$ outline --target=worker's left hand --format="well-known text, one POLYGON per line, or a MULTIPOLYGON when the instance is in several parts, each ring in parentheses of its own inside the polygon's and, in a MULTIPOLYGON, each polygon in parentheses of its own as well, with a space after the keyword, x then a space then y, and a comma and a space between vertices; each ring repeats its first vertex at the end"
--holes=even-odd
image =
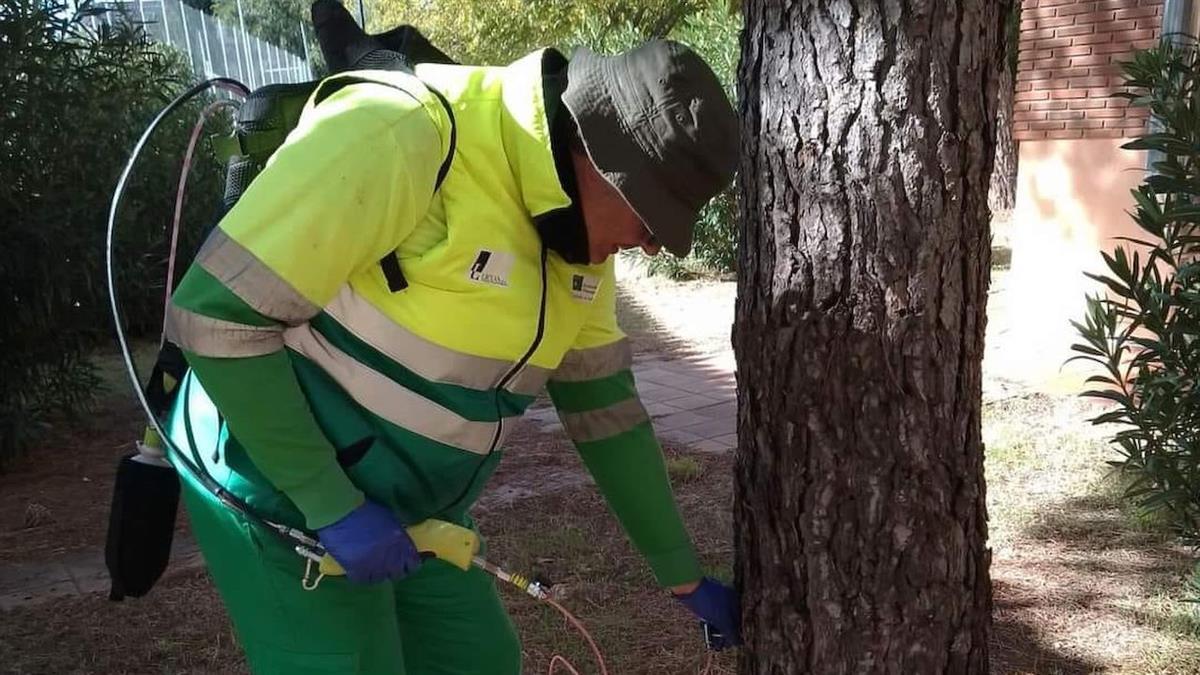
POLYGON ((736 590, 706 576, 695 589, 689 593, 675 595, 677 599, 700 619, 708 624, 720 634, 719 638, 710 640, 710 647, 716 650, 741 645, 740 626, 741 620, 739 599, 736 590))
POLYGON ((367 501, 338 521, 318 530, 318 538, 329 554, 345 569, 347 577, 351 582, 369 584, 403 577, 414 571, 421 564, 421 558, 408 534, 387 507, 367 501))

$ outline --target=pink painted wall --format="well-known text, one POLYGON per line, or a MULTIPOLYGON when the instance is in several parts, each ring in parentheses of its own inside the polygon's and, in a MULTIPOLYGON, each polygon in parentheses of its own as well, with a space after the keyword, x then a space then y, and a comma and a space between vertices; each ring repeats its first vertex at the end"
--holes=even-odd
POLYGON ((992 373, 1052 392, 1076 391, 1090 371, 1082 364, 1063 367, 1077 334, 1068 321, 1081 319, 1085 310, 1085 295, 1099 293, 1098 284, 1084 277, 1084 272, 1100 272, 1104 266, 1099 251, 1113 249, 1116 236, 1138 236, 1139 230, 1128 214, 1133 202, 1129 192, 1144 180, 1146 153, 1120 149, 1127 139, 1028 140, 1021 142, 1017 201, 1011 224, 1012 265, 1002 285, 1012 317, 1003 348, 995 353, 992 373))

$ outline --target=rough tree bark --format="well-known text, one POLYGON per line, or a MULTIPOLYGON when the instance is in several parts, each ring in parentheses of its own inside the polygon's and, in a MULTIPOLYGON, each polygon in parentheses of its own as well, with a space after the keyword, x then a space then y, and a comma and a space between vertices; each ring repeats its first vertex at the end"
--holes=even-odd
POLYGON ((1013 135, 1013 122, 1015 87, 1015 72, 1019 45, 1020 3, 1014 2, 1007 21, 1005 37, 1006 41, 1005 67, 1001 70, 998 88, 997 133, 995 157, 988 198, 989 206, 993 212, 1010 211, 1015 207, 1018 170, 1018 147, 1013 135))
POLYGON ((996 135, 997 83, 1003 63, 1003 29, 1010 0, 746 0, 740 81, 743 119, 741 239, 734 343, 738 362, 739 448, 737 455, 737 578, 743 593, 745 638, 739 669, 743 674, 790 673, 986 673, 991 601, 981 434, 981 368, 990 255, 988 193, 996 135))

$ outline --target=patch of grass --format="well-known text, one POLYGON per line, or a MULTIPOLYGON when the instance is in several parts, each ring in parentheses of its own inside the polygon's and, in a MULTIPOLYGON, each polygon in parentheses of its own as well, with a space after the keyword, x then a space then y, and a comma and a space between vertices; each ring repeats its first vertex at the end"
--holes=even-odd
POLYGON ((1011 267, 1012 251, 1011 247, 993 245, 991 248, 991 266, 993 270, 1007 270, 1011 267))
POLYGON ((1200 639, 1200 604, 1186 600, 1179 594, 1160 593, 1145 599, 1137 613, 1140 618, 1161 631, 1183 638, 1194 640, 1200 639))
POLYGON ((988 490, 989 532, 992 546, 1005 547, 1050 503, 1066 497, 1089 494, 1093 485, 1106 471, 1105 462, 1113 456, 1101 433, 1086 421, 1089 411, 1085 402, 1038 395, 1033 395, 986 404, 983 411, 983 437, 986 449, 985 468, 988 490))
POLYGON ((701 566, 703 576, 710 577, 731 585, 733 584, 733 580, 734 574, 732 560, 730 560, 726 563, 720 564, 705 564, 701 566))
MULTIPOLYGON (((707 656, 696 620, 657 584, 640 554, 632 547, 616 519, 591 485, 563 493, 536 496, 514 508, 488 512, 479 522, 489 541, 488 557, 517 571, 553 581, 565 607, 583 622, 604 653, 610 673, 694 673, 702 670, 707 656)), ((723 579, 731 577, 731 519, 728 506, 732 489, 729 458, 667 450, 668 464, 692 477, 676 484, 676 493, 685 521, 691 524, 704 573, 723 579)), ((507 588, 501 592, 520 634, 526 655, 525 673, 545 673, 553 654, 565 655, 583 674, 596 672, 587 644, 555 610, 507 588)), ((734 654, 718 655, 711 673, 734 673, 734 654)))
POLYGON ((669 457, 666 461, 666 468, 673 485, 675 485, 696 480, 702 475, 703 470, 699 462, 694 457, 680 456, 678 457, 669 457))
POLYGON ((1195 675, 1200 672, 1200 648, 1193 636, 1189 639, 1165 640, 1148 646, 1138 655, 1137 662, 1122 668, 1117 672, 1130 675, 1195 675))
POLYGON ((59 673, 84 674, 96 673, 117 674, 156 673, 195 674, 240 674, 248 672, 226 615, 206 573, 186 572, 164 580, 145 598, 114 603, 99 595, 65 599, 39 606, 15 609, 0 615, 0 659, 4 672, 23 674, 59 673))
POLYGON ((1106 439, 1112 430, 1094 427, 1087 420, 1097 414, 1094 404, 1072 397, 1028 396, 985 404, 983 420, 987 470, 990 543, 995 550, 992 574, 996 588, 997 626, 1004 628, 997 672, 1052 672, 1051 661, 1062 660, 1064 672, 1200 673, 1200 614, 1184 600, 1183 577, 1192 562, 1189 554, 1177 546, 1163 520, 1144 514, 1121 497, 1127 482, 1106 463, 1117 456, 1106 439))
POLYGON ((542 530, 538 544, 550 551, 556 551, 567 557, 574 557, 582 554, 589 550, 590 546, 586 534, 583 529, 576 525, 567 524, 557 528, 549 528, 542 530))

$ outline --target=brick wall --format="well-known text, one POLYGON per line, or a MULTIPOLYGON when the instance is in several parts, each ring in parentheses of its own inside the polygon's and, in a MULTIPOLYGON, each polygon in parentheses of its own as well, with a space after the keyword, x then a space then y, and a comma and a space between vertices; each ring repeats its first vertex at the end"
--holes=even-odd
POLYGON ((1129 59, 1131 51, 1155 45, 1162 23, 1163 0, 1023 0, 1016 92, 1014 102, 1014 136, 1018 140, 1089 138, 1112 138, 1137 135, 1144 129, 1146 113, 1145 109, 1129 109, 1125 100, 1112 96, 1123 88, 1118 62, 1129 59))

